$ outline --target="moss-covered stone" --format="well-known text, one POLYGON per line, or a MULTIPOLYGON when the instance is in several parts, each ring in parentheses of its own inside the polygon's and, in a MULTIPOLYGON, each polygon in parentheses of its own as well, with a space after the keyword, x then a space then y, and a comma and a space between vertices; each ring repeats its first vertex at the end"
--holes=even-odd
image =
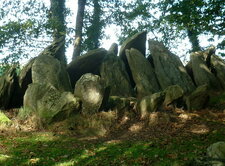
POLYGON ((12 122, 4 113, 0 111, 0 125, 10 125, 12 122))

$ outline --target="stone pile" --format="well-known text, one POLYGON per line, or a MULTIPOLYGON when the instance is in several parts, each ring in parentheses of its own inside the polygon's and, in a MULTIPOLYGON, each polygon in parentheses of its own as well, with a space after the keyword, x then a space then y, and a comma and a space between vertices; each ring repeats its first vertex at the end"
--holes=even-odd
POLYGON ((77 58, 67 65, 61 64, 59 60, 55 58, 54 53, 58 51, 58 47, 47 47, 40 55, 33 59, 22 69, 18 76, 15 67, 8 70, 4 75, 0 77, 0 109, 6 109, 23 107, 19 115, 26 117, 35 115, 41 123, 46 124, 69 117, 73 113, 92 114, 115 107, 114 101, 129 101, 127 102, 122 102, 126 108, 135 106, 142 118, 146 117, 150 112, 172 110, 176 107, 181 107, 190 110, 200 110, 206 106, 211 91, 223 91, 225 88, 225 61, 219 57, 215 55, 215 48, 211 47, 204 51, 195 52, 191 54, 189 63, 184 67, 179 57, 170 52, 162 43, 152 40, 148 40, 150 55, 146 56, 146 32, 140 32, 125 41, 118 54, 118 45, 114 43, 108 51, 102 48, 91 51, 77 58), (114 106, 109 105, 114 102, 114 106))

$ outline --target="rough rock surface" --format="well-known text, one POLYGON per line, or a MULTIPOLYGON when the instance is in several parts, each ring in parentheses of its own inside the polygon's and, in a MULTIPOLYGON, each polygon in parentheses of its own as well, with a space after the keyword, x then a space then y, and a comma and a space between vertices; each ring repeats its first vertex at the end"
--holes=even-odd
POLYGON ((206 84, 201 86, 200 86, 187 97, 186 98, 185 100, 187 107, 188 110, 199 110, 205 107, 207 102, 208 102, 209 98, 208 89, 208 85, 206 84))
POLYGON ((105 84, 105 85, 110 87, 110 95, 112 96, 116 96, 129 97, 133 95, 132 91, 131 83, 123 62, 119 57, 114 55, 115 54, 108 53, 110 54, 107 54, 103 62, 102 63, 100 71, 101 78, 104 80, 105 84))
POLYGON ((51 56, 47 55, 41 55, 36 58, 32 66, 32 81, 33 83, 44 84, 49 84, 53 86, 60 91, 72 91, 72 90, 68 74, 67 73, 66 69, 58 60, 51 56))
POLYGON ((190 60, 185 66, 185 68, 187 72, 191 78, 194 84, 196 85, 194 78, 192 66, 192 61, 190 60))
POLYGON ((146 118, 149 114, 150 112, 154 112, 158 110, 163 102, 165 97, 165 94, 162 92, 157 92, 159 93, 155 93, 151 95, 145 97, 141 99, 138 103, 138 110, 141 116, 141 118, 146 118))
POLYGON ((117 56, 118 52, 118 44, 114 43, 110 46, 110 47, 108 51, 109 54, 113 54, 113 55, 117 56))
POLYGON ((48 84, 37 84, 33 83, 31 84, 30 84, 24 96, 24 109, 21 109, 21 112, 19 112, 19 116, 23 118, 26 118, 30 116, 35 115, 40 123, 43 124, 47 124, 67 118, 70 114, 74 112, 78 112, 80 108, 80 101, 79 99, 74 97, 74 95, 70 92, 61 92, 54 87, 48 84))
POLYGON ((123 111, 121 110, 131 111, 131 108, 132 110, 135 106, 137 101, 136 102, 136 98, 131 97, 127 98, 125 98, 117 96, 110 96, 107 104, 107 109, 110 110, 117 110, 119 112, 123 111))
POLYGON ((73 89, 75 85, 75 84, 80 78, 83 74, 87 73, 91 73, 99 75, 100 66, 101 66, 103 60, 107 53, 107 52, 105 49, 101 48, 99 49, 97 49, 90 51, 87 53, 83 55, 78 57, 70 63, 67 67, 67 71, 69 75, 72 87, 73 89))
POLYGON ((164 91, 165 95, 164 103, 163 101, 164 106, 167 106, 174 102, 176 100, 183 97, 184 93, 183 89, 178 85, 175 85, 167 87, 164 91))
POLYGON ((155 69, 155 72, 158 79, 160 85, 162 89, 164 89, 171 85, 178 85, 186 92, 190 92, 194 90, 195 88, 194 84, 191 79, 179 58, 175 55, 170 52, 163 44, 157 41, 151 40, 149 40, 149 48, 152 56, 155 69))
POLYGON ((160 89, 154 70, 149 61, 137 50, 132 48, 133 49, 127 50, 126 49, 126 54, 129 65, 133 78, 134 81, 136 85, 137 93, 137 97, 140 98, 150 95, 159 91, 160 89))
POLYGON ((65 53, 63 53, 65 50, 64 45, 65 47, 65 37, 63 36, 57 39, 53 39, 55 40, 47 47, 42 51, 40 55, 46 55, 51 56, 57 59, 65 66, 66 66, 66 60, 65 56, 62 55, 65 53))
POLYGON ((135 84, 133 78, 132 80, 132 76, 129 66, 126 56, 126 49, 129 49, 134 48, 138 50, 145 56, 146 48, 146 36, 147 32, 145 31, 143 32, 141 32, 137 33, 129 38, 126 39, 123 43, 121 47, 119 52, 119 56, 123 61, 125 65, 125 67, 127 71, 130 78, 132 87, 134 88, 135 84))
POLYGON ((205 56, 203 52, 195 52, 191 54, 191 56, 192 66, 194 79, 197 86, 202 86, 200 85, 208 84, 210 89, 220 89, 220 85, 218 80, 215 76, 210 70, 207 65, 205 56))
POLYGON ((104 83, 99 76, 91 74, 92 73, 86 73, 88 74, 84 74, 77 82, 75 86, 75 88, 74 95, 78 97, 82 100, 82 113, 87 114, 92 114, 96 113, 100 111, 105 107, 108 100, 110 91, 108 87, 106 87, 104 83))
POLYGON ((225 142, 221 142, 223 141, 219 142, 218 142, 211 145, 207 148, 207 154, 210 160, 214 160, 210 162, 211 166, 225 166, 225 142))
POLYGON ((215 72, 216 76, 218 79, 223 89, 225 89, 225 61, 219 57, 215 55, 212 55, 211 58, 211 64, 215 72))
POLYGON ((30 60, 22 69, 19 75, 19 85, 23 92, 24 94, 25 92, 28 87, 28 85, 32 83, 32 66, 36 58, 34 58, 30 60))
POLYGON ((146 41, 146 37, 147 33, 145 30, 144 32, 140 32, 127 39, 122 45, 120 49, 119 56, 124 60, 126 60, 126 56, 125 52, 127 48, 128 49, 134 48, 138 50, 142 53, 143 56, 145 56, 146 49, 145 45, 146 41))
POLYGON ((12 67, 13 68, 10 68, 7 72, 3 74, 4 75, 0 77, 0 109, 7 109, 11 106, 9 106, 12 96, 14 92, 15 86, 15 80, 17 79, 16 76, 17 78, 16 72, 16 68, 12 67))

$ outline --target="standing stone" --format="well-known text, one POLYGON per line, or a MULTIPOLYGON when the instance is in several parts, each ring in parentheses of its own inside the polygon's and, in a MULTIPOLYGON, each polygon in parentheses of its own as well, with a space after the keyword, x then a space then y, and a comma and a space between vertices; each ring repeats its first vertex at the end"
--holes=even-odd
POLYGON ((146 96, 139 101, 137 106, 139 113, 140 111, 141 118, 146 118, 149 114, 149 113, 157 111, 161 106, 164 100, 165 96, 166 95, 162 92, 158 92, 148 96, 146 96))
POLYGON ((165 95, 165 99, 163 105, 164 103, 165 108, 166 107, 172 103, 180 98, 182 98, 184 94, 184 92, 182 88, 178 85, 175 85, 167 87, 164 91, 165 95))
POLYGON ((104 83, 99 76, 91 74, 92 73, 86 73, 88 74, 84 74, 77 82, 75 86, 75 88, 74 95, 82 100, 82 113, 87 114, 92 114, 96 113, 100 111, 105 107, 109 97, 109 88, 106 88, 104 84, 104 83))
POLYGON ((194 84, 196 85, 194 78, 192 66, 192 61, 190 60, 185 66, 185 68, 187 72, 191 78, 194 84))
POLYGON ((218 78, 219 81, 223 89, 225 89, 225 61, 219 57, 215 55, 212 55, 211 58, 211 66, 212 64, 211 68, 213 68, 217 78, 218 78))
POLYGON ((78 112, 80 108, 80 101, 79 99, 74 97, 74 95, 70 92, 61 92, 51 85, 49 84, 42 84, 32 83, 34 84, 30 84, 24 96, 24 108, 20 110, 19 115, 19 117, 23 119, 28 118, 32 116, 35 116, 38 121, 36 122, 38 123, 45 124, 43 125, 53 122, 65 119, 70 116, 73 112, 78 112))
POLYGON ((58 60, 51 56, 47 55, 41 55, 36 58, 32 66, 32 82, 34 83, 45 84, 49 84, 53 86, 60 91, 72 91, 72 90, 68 74, 65 67, 58 60))
POLYGON ((126 49, 126 54, 131 71, 133 78, 134 81, 136 85, 137 91, 137 97, 140 98, 150 95, 159 91, 160 89, 154 70, 149 61, 137 50, 132 48, 133 49, 127 50, 126 49))
POLYGON ((131 37, 126 40, 122 45, 120 49, 119 55, 124 61, 126 58, 126 52, 125 54, 126 49, 129 49, 134 48, 138 50, 142 53, 143 56, 145 56, 146 48, 146 38, 147 32, 145 31, 143 32, 141 32, 137 33, 131 37))
POLYGON ((203 109, 206 105, 209 99, 208 85, 205 84, 205 85, 200 86, 188 96, 187 96, 185 100, 187 107, 187 109, 191 111, 192 110, 198 110, 203 109))
POLYGON ((123 62, 119 57, 109 53, 110 54, 107 54, 103 62, 102 63, 100 71, 101 78, 104 80, 106 86, 109 87, 110 87, 110 96, 114 96, 129 97, 133 95, 132 90, 131 83, 123 62))
POLYGON ((202 86, 200 85, 208 84, 209 88, 212 89, 220 89, 221 87, 218 80, 210 70, 207 65, 206 63, 206 59, 204 53, 200 51, 201 52, 195 52, 191 54, 191 56, 192 66, 194 79, 197 86, 202 86))
POLYGON ((163 44, 157 41, 151 40, 149 40, 149 48, 152 56, 155 69, 155 72, 158 79, 160 85, 162 89, 164 89, 171 85, 179 85, 185 92, 185 93, 193 91, 195 88, 194 84, 191 79, 183 65, 179 58, 175 55, 170 52, 163 44))
POLYGON ((113 55, 117 56, 118 52, 118 44, 114 43, 110 46, 110 47, 108 51, 109 54, 113 54, 113 55))
POLYGON ((15 81, 17 78, 16 69, 17 68, 13 67, 11 68, 0 77, 0 109, 7 109, 11 106, 9 106, 15 87, 15 81))
POLYGON ((145 56, 146 50, 146 38, 147 32, 145 31, 143 32, 141 32, 137 33, 123 42, 122 46, 121 47, 119 52, 119 56, 123 61, 125 65, 125 67, 127 71, 131 81, 132 87, 136 86, 135 85, 134 80, 132 78, 131 70, 130 70, 128 62, 126 56, 126 52, 125 54, 126 49, 129 49, 134 48, 138 50, 142 53, 143 56, 145 56))
POLYGON ((207 154, 209 158, 210 164, 212 166, 225 166, 225 142, 221 142, 223 141, 219 142, 218 142, 211 145, 207 148, 207 154))
POLYGON ((80 78, 83 74, 90 73, 94 74, 99 75, 100 71, 99 71, 103 60, 105 57, 107 53, 107 52, 105 49, 101 48, 93 50, 92 50, 85 54, 76 58, 67 66, 67 71, 69 75, 72 87, 75 87, 75 84, 80 78))
POLYGON ((25 92, 28 87, 28 85, 32 83, 32 67, 34 62, 36 58, 34 58, 30 60, 22 69, 19 75, 19 85, 23 92, 24 94, 25 92))

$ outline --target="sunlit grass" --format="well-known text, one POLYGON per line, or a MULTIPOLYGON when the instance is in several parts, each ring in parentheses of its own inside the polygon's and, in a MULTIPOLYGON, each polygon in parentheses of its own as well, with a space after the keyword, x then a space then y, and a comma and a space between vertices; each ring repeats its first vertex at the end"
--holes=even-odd
POLYGON ((1 144, 7 148, 6 152, 0 154, 0 165, 10 166, 15 165, 42 165, 61 166, 84 165, 158 165, 182 165, 203 153, 210 144, 218 141, 222 141, 225 137, 224 129, 208 134, 191 136, 186 139, 182 138, 175 138, 166 143, 165 140, 159 139, 144 141, 105 141, 94 143, 86 141, 80 141, 75 138, 64 136, 54 136, 52 133, 48 132, 33 133, 22 135, 6 137, 1 136, 0 139, 1 144))

